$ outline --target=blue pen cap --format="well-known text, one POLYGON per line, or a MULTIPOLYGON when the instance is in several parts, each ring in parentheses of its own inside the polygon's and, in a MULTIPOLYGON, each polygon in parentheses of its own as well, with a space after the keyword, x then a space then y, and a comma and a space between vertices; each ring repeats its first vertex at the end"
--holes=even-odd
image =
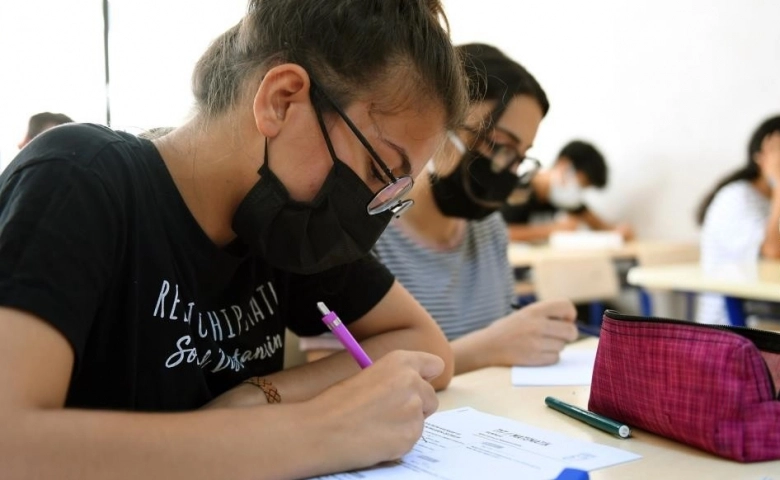
POLYGON ((589 480, 589 475, 587 471, 571 468, 565 468, 556 478, 555 480, 589 480))

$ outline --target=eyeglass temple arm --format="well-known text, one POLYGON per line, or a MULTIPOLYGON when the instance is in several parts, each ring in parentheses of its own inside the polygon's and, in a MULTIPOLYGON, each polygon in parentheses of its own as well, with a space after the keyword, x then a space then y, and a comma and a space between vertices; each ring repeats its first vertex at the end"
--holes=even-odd
POLYGON ((312 85, 317 89, 319 94, 326 100, 345 122, 364 147, 369 153, 373 160, 388 177, 392 182, 396 182, 397 179, 387 165, 383 162, 370 144, 342 109, 330 98, 313 78, 311 75, 309 75, 312 85))

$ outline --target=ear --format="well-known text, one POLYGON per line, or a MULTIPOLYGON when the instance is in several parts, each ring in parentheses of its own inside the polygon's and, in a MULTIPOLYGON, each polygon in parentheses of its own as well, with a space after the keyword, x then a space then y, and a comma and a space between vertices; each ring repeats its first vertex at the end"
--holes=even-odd
POLYGON ((258 88, 253 100, 253 113, 257 130, 268 139, 277 135, 285 123, 290 121, 293 115, 303 107, 307 109, 311 108, 310 91, 310 80, 306 71, 298 65, 287 63, 272 68, 265 75, 258 88))

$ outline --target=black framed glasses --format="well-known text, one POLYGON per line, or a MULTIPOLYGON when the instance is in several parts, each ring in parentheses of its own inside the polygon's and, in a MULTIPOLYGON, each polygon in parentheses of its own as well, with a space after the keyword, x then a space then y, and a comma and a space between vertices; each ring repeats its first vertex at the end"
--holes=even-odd
POLYGON ((477 141, 486 149, 487 156, 491 162, 491 170, 495 173, 501 173, 505 171, 510 171, 518 178, 515 190, 507 199, 506 203, 513 205, 524 203, 528 198, 528 188, 532 179, 541 168, 541 163, 538 159, 521 154, 512 146, 498 143, 484 131, 464 126, 464 130, 474 136, 477 141))
POLYGON ((491 159, 491 170, 495 173, 511 170, 517 175, 521 182, 528 182, 539 169, 541 166, 541 162, 534 158, 521 154, 513 147, 508 145, 497 143, 487 132, 469 127, 463 127, 464 130, 474 136, 477 141, 486 149, 487 156, 491 159))
POLYGON ((528 157, 524 157, 517 166, 514 172, 518 179, 517 183, 514 189, 510 194, 505 201, 506 204, 513 206, 524 204, 530 199, 531 191, 531 181, 536 174, 541 168, 541 162, 534 158, 528 157))
MULTIPOLYGON (((315 79, 310 74, 310 80, 318 96, 327 101, 330 105, 342 119, 367 151, 372 159, 389 181, 385 186, 375 193, 373 198, 366 206, 367 214, 374 215, 389 211, 395 216, 399 216, 414 204, 413 200, 404 198, 410 191, 415 183, 410 175, 395 176, 387 165, 376 152, 368 141, 342 109, 329 97, 315 79)), ((331 155, 336 159, 336 155, 327 132, 322 114, 315 102, 314 108, 331 155)))

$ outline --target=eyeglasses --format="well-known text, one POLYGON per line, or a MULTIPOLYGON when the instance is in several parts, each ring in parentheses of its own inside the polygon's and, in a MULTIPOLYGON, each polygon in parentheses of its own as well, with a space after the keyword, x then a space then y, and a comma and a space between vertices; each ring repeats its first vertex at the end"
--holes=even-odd
POLYGON ((464 130, 474 136, 477 141, 487 149, 488 156, 491 160, 491 168, 494 173, 499 173, 508 170, 515 169, 513 173, 517 175, 521 183, 529 181, 541 166, 540 160, 520 154, 514 147, 496 142, 487 132, 469 127, 464 127, 464 130))
POLYGON ((520 154, 515 147, 498 143, 488 136, 485 132, 468 127, 463 128, 475 137, 478 142, 487 149, 488 157, 491 161, 491 169, 495 174, 510 170, 518 179, 515 189, 506 200, 506 204, 513 205, 524 203, 528 200, 528 187, 532 179, 541 168, 541 162, 537 159, 520 154))
MULTIPOLYGON (((317 90, 317 94, 327 101, 347 125, 368 152, 372 159, 390 181, 383 188, 378 191, 367 205, 366 210, 369 215, 376 215, 388 211, 397 217, 413 205, 414 201, 410 199, 403 199, 413 187, 414 182, 410 175, 395 176, 387 165, 376 152, 367 140, 342 109, 327 95, 310 74, 311 85, 317 90)), ((324 123, 320 109, 315 104, 315 111, 331 155, 335 158, 336 156, 324 123)))
POLYGON ((534 158, 528 157, 524 157, 517 166, 515 172, 518 178, 515 188, 506 199, 505 202, 507 205, 514 206, 527 203, 530 198, 531 191, 530 187, 532 179, 541 168, 541 162, 534 158))

